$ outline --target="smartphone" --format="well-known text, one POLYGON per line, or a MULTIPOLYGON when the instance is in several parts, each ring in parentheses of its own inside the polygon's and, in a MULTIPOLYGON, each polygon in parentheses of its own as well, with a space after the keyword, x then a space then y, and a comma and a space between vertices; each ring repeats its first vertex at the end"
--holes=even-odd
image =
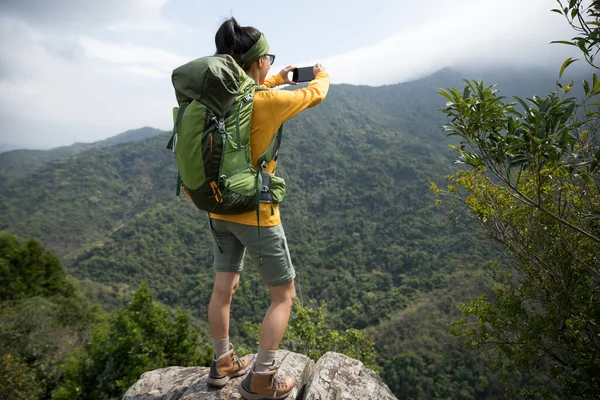
POLYGON ((310 67, 306 67, 296 68, 293 70, 293 74, 292 81, 297 82, 308 82, 312 81, 315 77, 313 73, 313 68, 312 66, 310 67))

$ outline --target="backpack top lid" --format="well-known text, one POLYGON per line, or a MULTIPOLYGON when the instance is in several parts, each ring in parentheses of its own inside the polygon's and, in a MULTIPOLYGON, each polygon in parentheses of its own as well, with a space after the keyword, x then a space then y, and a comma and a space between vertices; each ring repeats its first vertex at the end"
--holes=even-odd
POLYGON ((229 111, 236 98, 241 84, 245 79, 245 74, 230 55, 216 55, 196 59, 175 69, 172 74, 172 80, 178 104, 195 100, 209 108, 217 117, 224 118, 229 111))

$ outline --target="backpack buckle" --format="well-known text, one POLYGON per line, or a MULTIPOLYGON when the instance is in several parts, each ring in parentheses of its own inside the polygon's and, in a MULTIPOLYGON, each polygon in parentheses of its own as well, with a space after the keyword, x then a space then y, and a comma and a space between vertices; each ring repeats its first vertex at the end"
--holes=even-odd
POLYGON ((221 188, 225 188, 227 177, 226 175, 220 175, 218 179, 218 187, 221 188))
POLYGON ((219 132, 226 132, 225 121, 226 120, 222 119, 218 121, 217 124, 219 132))
POLYGON ((260 165, 261 170, 265 170, 266 169, 268 164, 267 163, 267 162, 263 160, 261 164, 260 165))

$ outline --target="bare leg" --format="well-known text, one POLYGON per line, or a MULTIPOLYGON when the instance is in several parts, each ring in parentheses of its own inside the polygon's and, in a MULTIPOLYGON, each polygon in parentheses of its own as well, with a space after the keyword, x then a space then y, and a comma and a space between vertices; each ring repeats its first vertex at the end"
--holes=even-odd
POLYGON ((208 315, 211 337, 214 339, 226 339, 229 335, 230 311, 231 300, 238 287, 240 273, 234 272, 219 272, 217 271, 211 299, 208 310, 208 315))
POLYGON ((260 333, 260 347, 266 350, 275 350, 278 348, 287 326, 293 301, 296 295, 294 280, 288 283, 280 286, 270 286, 269 289, 271 296, 271 304, 263 320, 260 333))

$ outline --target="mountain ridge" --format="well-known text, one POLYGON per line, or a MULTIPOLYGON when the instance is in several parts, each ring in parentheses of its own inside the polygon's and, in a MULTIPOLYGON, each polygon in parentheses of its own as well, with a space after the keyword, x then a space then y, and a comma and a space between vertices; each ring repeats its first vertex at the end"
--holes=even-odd
POLYGON ((88 143, 79 142, 66 146, 61 146, 45 150, 23 149, 15 149, 3 152, 0 152, 0 187, 5 184, 13 180, 22 178, 49 162, 73 156, 91 149, 103 148, 125 143, 143 140, 165 132, 154 128, 144 127, 136 129, 129 130, 111 137, 99 141, 88 143))

